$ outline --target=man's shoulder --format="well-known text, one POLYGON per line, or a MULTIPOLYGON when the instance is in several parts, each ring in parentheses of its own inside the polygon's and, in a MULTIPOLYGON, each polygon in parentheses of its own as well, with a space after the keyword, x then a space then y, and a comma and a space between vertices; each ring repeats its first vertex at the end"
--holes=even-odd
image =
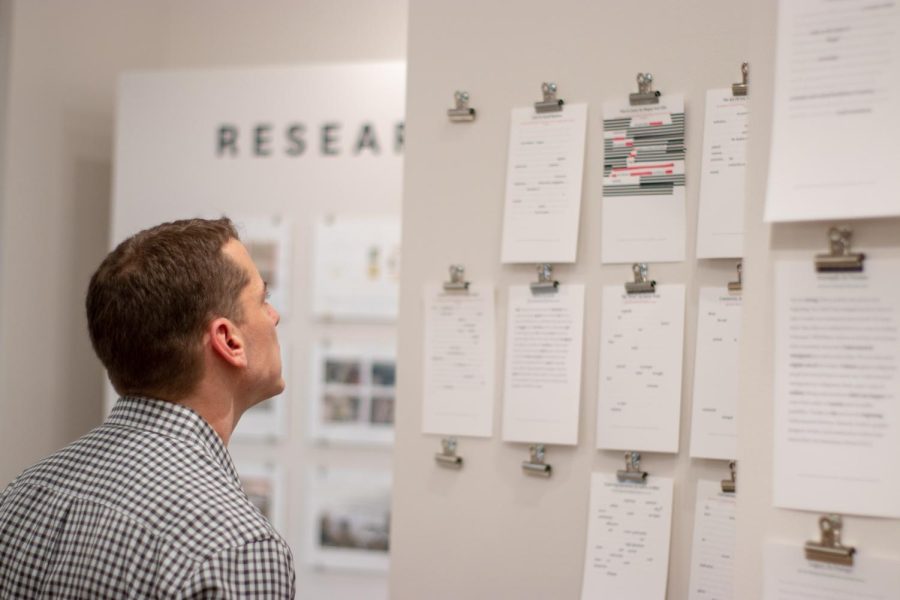
POLYGON ((103 425, 26 470, 9 488, 5 502, 13 502, 17 489, 41 488, 56 497, 97 506, 109 515, 132 522, 150 536, 177 552, 187 554, 192 560, 200 560, 224 550, 277 535, 269 523, 249 501, 236 480, 199 444, 138 429, 103 425))

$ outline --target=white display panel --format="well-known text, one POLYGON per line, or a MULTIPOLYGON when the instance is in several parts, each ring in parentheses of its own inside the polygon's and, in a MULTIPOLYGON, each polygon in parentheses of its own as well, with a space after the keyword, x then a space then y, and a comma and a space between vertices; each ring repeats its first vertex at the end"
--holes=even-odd
MULTIPOLYGON (((113 245, 143 228, 179 218, 230 216, 252 253, 256 242, 262 242, 255 257, 261 272, 270 281, 271 301, 281 315, 278 331, 283 353, 283 374, 288 385, 284 394, 246 412, 229 444, 229 451, 242 461, 275 465, 284 474, 284 534, 294 551, 298 569, 298 589, 333 590, 346 583, 345 577, 303 571, 307 521, 304 517, 308 467, 312 464, 309 433, 311 348, 337 324, 314 321, 313 304, 316 222, 326 214, 392 219, 398 239, 404 144, 405 63, 375 63, 129 73, 120 79, 117 118, 115 173, 111 225, 113 245)), ((386 470, 391 461, 387 447, 353 449, 316 448, 316 458, 328 458, 339 452, 345 461, 386 470)), ((394 325, 388 319, 373 324, 341 323, 340 330, 363 342, 393 338, 394 325)), ((368 581, 383 586, 383 575, 374 575, 368 581)), ((107 402, 110 406, 116 395, 110 389, 107 402)))
POLYGON ((234 463, 243 488, 250 501, 284 538, 287 532, 285 519, 286 489, 283 468, 271 462, 237 458, 234 463))
POLYGON ((391 473, 318 466, 310 474, 307 520, 307 555, 310 563, 317 567, 371 571, 387 571, 389 564, 389 531, 391 512, 391 473))
POLYGON ((397 314, 398 290, 400 267, 400 219, 395 216, 373 216, 327 215, 316 223, 313 278, 313 313, 318 317, 336 320, 394 320, 397 314))
POLYGON ((310 401, 310 431, 312 439, 338 443, 391 445, 394 439, 394 420, 396 393, 396 353, 394 344, 367 344, 325 341, 317 344, 312 354, 313 358, 310 401))

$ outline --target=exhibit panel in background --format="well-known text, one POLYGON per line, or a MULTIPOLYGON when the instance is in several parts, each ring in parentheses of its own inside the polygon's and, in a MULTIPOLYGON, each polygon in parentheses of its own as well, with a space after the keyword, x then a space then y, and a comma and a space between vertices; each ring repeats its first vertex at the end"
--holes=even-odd
MULTIPOLYGON (((269 288, 270 301, 282 316, 278 328, 286 390, 282 395, 250 409, 239 422, 229 447, 250 498, 287 538, 298 561, 298 592, 311 597, 386 598, 390 480, 378 474, 389 473, 395 402, 394 343, 400 249, 400 211, 404 121, 405 64, 387 63, 127 73, 120 80, 117 112, 115 172, 111 244, 147 227, 179 218, 230 216, 269 288), (349 524, 357 549, 338 527, 325 544, 316 519, 308 517, 318 511, 332 513, 349 524), (369 498, 376 480, 378 513, 357 510, 357 497, 369 498), (331 362, 322 354, 323 340, 333 340, 331 362), (343 492, 344 481, 363 482, 358 491, 343 492), (310 479, 309 472, 329 475, 310 479)), ((106 407, 116 399, 110 387, 106 407)))

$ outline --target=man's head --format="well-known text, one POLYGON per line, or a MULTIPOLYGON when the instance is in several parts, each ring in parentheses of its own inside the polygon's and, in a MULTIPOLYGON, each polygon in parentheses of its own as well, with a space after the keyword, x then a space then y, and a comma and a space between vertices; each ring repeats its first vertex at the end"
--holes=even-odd
POLYGON ((177 401, 194 392, 206 373, 208 351, 221 359, 225 369, 234 368, 235 380, 248 388, 239 392, 274 395, 282 390, 280 355, 274 329, 279 317, 265 299, 265 285, 228 218, 216 220, 191 219, 167 223, 139 232, 123 242, 107 256, 91 279, 86 300, 88 326, 93 348, 108 372, 113 386, 122 395, 144 395, 177 401))

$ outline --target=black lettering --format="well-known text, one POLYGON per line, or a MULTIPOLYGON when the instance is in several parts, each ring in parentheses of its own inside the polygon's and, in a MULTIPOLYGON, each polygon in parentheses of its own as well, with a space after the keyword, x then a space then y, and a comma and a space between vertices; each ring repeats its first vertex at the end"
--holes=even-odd
POLYGON ((263 124, 257 126, 254 131, 254 154, 258 156, 267 156, 271 154, 271 150, 269 146, 271 142, 271 138, 269 137, 272 127, 271 125, 263 124))
POLYGON ((297 123, 289 127, 286 132, 286 137, 290 145, 286 148, 286 154, 293 156, 301 156, 305 151, 306 147, 306 143, 302 136, 305 134, 305 125, 297 123))
POLYGON ((321 154, 326 155, 336 155, 340 152, 336 145, 339 140, 337 136, 337 132, 340 128, 340 123, 327 123, 322 125, 321 132, 321 154))
POLYGON ((231 156, 237 155, 238 151, 236 143, 238 134, 238 131, 236 127, 232 125, 221 125, 218 130, 217 143, 217 147, 216 152, 217 156, 223 156, 227 149, 231 156))
POLYGON ((394 152, 398 154, 402 153, 404 148, 405 142, 405 122, 400 122, 395 125, 394 148, 394 152))
POLYGON ((365 147, 371 149, 374 154, 379 154, 380 150, 375 133, 375 132, 371 123, 366 123, 362 125, 355 149, 355 154, 359 154, 365 147))

